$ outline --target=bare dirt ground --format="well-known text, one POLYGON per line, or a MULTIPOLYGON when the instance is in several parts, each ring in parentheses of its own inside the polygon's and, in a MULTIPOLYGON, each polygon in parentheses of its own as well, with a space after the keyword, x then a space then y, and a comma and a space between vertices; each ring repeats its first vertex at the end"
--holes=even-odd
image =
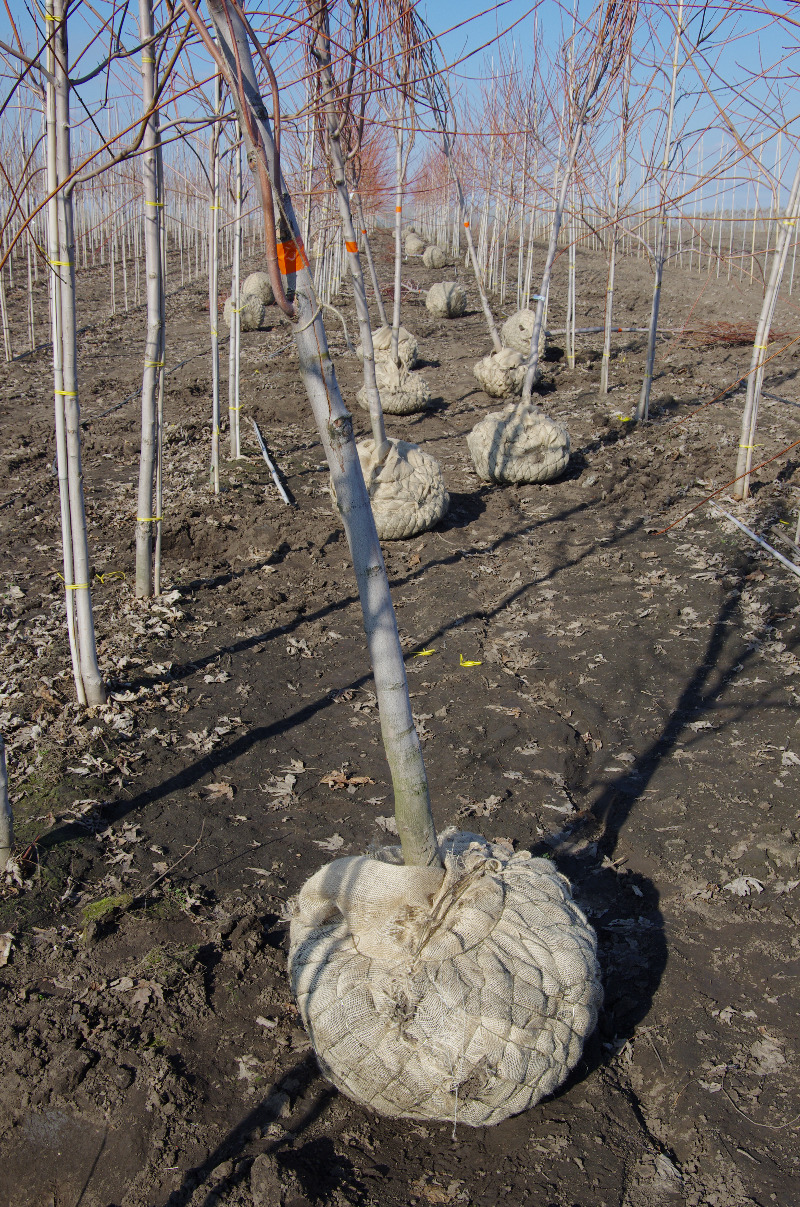
MULTIPOLYGON (((5 1207, 276 1207, 280 1204, 517 1204, 521 1207, 739 1207, 800 1202, 798 779, 800 764, 797 579, 705 505, 663 536, 658 533, 734 473, 742 391, 702 408, 748 369, 749 349, 660 343, 651 424, 627 423, 642 378, 643 336, 617 335, 610 395, 599 396, 599 338, 583 338, 574 371, 551 349, 541 402, 569 427, 574 455, 562 479, 542 487, 489 487, 474 476, 464 436, 495 404, 477 389, 471 366, 490 349, 473 287, 466 318, 435 322, 411 293, 403 320, 418 335, 434 402, 426 415, 390 420, 391 433, 417 441, 439 458, 453 501, 435 532, 384 547, 438 824, 467 827, 556 859, 598 932, 606 998, 598 1029, 571 1081, 549 1102, 492 1130, 386 1121, 347 1101, 322 1080, 287 989, 285 903, 328 858, 391 841, 391 798, 350 562, 285 324, 243 336, 244 461, 224 463, 222 494, 208 492, 210 378, 204 280, 169 296, 168 367, 166 403, 164 595, 147 603, 132 597, 138 400, 95 419, 139 388, 144 330, 142 311, 108 318, 106 271, 82 273, 80 345, 86 484, 100 660, 113 689, 109 706, 83 713, 74 704, 63 617, 48 349, 2 368, 2 700, 24 884, 5 885, 0 927, 13 940, 0 976, 0 1206, 5 1207), (296 505, 282 505, 248 430, 257 417, 296 505)), ((673 267, 665 280, 663 323, 755 320, 762 291, 673 267)), ((723 502, 762 534, 793 533, 800 479, 796 449, 763 470, 752 503, 723 502)), ((800 437, 797 344, 770 362, 767 389, 791 402, 764 401, 758 455, 766 458, 800 437)), ((646 322, 652 281, 646 264, 633 259, 619 267, 619 324, 646 322)), ((580 325, 601 322, 606 273, 600 256, 578 255, 580 325)), ((346 397, 354 399, 360 372, 332 323, 331 342, 346 397)), ((563 324, 566 274, 558 267, 550 323, 563 324)), ((422 287, 443 276, 412 260, 404 274, 422 287)), ((17 332, 25 330, 20 289, 10 299, 17 332)), ((378 239, 380 270, 389 280, 389 242, 378 239)), ((777 329, 796 329, 794 309, 781 308, 777 329)), ((41 286, 36 300, 43 333, 47 303, 41 286)))

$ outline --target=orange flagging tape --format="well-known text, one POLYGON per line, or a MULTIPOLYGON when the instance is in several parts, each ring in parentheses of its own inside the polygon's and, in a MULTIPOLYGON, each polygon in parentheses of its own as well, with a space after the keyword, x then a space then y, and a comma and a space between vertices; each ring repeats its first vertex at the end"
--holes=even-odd
POLYGON ((300 269, 309 265, 303 248, 296 245, 291 239, 277 244, 277 254, 280 271, 285 276, 294 274, 300 269))
POLYGON ((358 253, 358 247, 357 242, 353 241, 345 241, 346 249, 349 253, 358 253))
POLYGON ((467 228, 471 225, 470 224, 469 221, 464 221, 464 227, 467 228))
POLYGON ((402 212, 402 206, 396 206, 396 212, 398 213, 402 212))

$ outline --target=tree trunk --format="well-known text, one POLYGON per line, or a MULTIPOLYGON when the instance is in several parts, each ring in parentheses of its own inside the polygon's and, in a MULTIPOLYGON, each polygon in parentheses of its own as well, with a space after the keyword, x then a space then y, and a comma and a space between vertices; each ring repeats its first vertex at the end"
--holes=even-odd
POLYGON ((421 866, 438 865, 439 856, 422 753, 411 710, 405 669, 385 568, 355 444, 352 420, 344 404, 329 352, 325 330, 291 200, 276 166, 275 148, 266 109, 260 95, 245 30, 236 12, 229 9, 230 27, 223 0, 207 0, 226 67, 227 80, 237 107, 258 189, 262 187, 258 158, 265 158, 279 216, 279 255, 282 260, 282 275, 295 300, 295 337, 302 377, 318 427, 353 560, 379 706, 382 734, 393 783, 397 824, 406 863, 421 866), (247 106, 252 127, 264 149, 253 146, 242 106, 247 106), (234 38, 243 82, 240 96, 234 38))

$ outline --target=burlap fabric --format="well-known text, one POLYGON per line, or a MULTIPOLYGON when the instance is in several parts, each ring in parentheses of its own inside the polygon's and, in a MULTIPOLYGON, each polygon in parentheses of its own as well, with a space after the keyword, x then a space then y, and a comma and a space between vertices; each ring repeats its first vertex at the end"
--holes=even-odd
POLYGON ((516 854, 475 835, 453 831, 440 836, 445 871, 402 866, 399 848, 389 848, 378 858, 357 857, 335 860, 307 881, 293 905, 289 962, 292 987, 323 1072, 345 1094, 384 1115, 490 1125, 531 1106, 558 1087, 578 1061, 584 1041, 594 1028, 601 997, 594 933, 572 899, 569 885, 549 861, 516 854))
POLYGON ((444 267, 450 262, 448 256, 441 248, 436 245, 430 245, 425 250, 423 257, 423 263, 428 269, 438 270, 444 267))
MULTIPOLYGON (((522 309, 507 319, 501 329, 501 334, 504 344, 508 347, 521 353, 527 361, 530 355, 532 337, 535 319, 535 310, 522 309)), ((540 332, 538 350, 540 359, 545 354, 546 338, 544 324, 540 332)))
POLYGON ((418 255, 424 252, 425 244, 421 238, 416 234, 412 232, 405 236, 405 251, 406 255, 418 255))
POLYGON ((467 437, 468 446, 478 476, 485 481, 539 483, 554 479, 566 468, 570 454, 569 435, 565 427, 549 418, 534 404, 510 404, 498 412, 491 412, 475 426, 467 437))
MULTIPOLYGON (((416 364, 418 349, 418 343, 415 336, 401 325, 398 332, 398 354, 401 365, 406 368, 411 369, 416 364)), ((385 360, 391 357, 391 327, 383 326, 373 333, 373 347, 375 360, 385 360)), ((363 357, 363 346, 360 342, 357 348, 358 357, 363 357)))
MULTIPOLYGON (((406 414, 426 410, 432 395, 429 387, 420 373, 411 371, 402 366, 398 368, 390 359, 376 359, 375 364, 376 378, 383 410, 387 414, 406 414)), ((362 386, 357 395, 357 401, 365 410, 370 409, 365 387, 362 386)))
POLYGON ((466 310, 467 300, 466 290, 457 282, 451 281, 447 282, 436 282, 427 292, 425 303, 427 310, 436 317, 453 318, 462 317, 466 310))
MULTIPOLYGON (((260 271, 249 275, 242 284, 239 308, 241 329, 245 331, 260 329, 266 325, 267 317, 267 307, 274 303, 274 295, 268 274, 260 271)), ((232 298, 227 298, 224 304, 223 319, 230 328, 232 320, 232 298)))
POLYGON ((390 451, 381 463, 376 459, 374 442, 371 438, 357 443, 357 449, 362 470, 369 494, 378 535, 381 540, 407 539, 434 526, 448 510, 449 499, 438 462, 415 444, 401 440, 389 439, 390 451))
POLYGON ((485 357, 474 366, 473 373, 481 388, 492 397, 501 398, 509 398, 521 394, 526 370, 526 362, 522 354, 510 348, 505 348, 500 352, 491 354, 485 357))

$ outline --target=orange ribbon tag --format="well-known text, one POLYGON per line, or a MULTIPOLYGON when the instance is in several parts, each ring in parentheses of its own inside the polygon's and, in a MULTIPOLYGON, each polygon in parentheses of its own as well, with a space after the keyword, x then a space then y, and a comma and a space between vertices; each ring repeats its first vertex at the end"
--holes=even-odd
POLYGON ((277 243, 277 255, 280 271, 285 276, 295 274, 302 268, 309 265, 303 248, 297 246, 293 240, 277 243))
POLYGON ((346 250, 350 253, 358 253, 358 247, 357 242, 353 241, 349 241, 345 241, 346 250))

